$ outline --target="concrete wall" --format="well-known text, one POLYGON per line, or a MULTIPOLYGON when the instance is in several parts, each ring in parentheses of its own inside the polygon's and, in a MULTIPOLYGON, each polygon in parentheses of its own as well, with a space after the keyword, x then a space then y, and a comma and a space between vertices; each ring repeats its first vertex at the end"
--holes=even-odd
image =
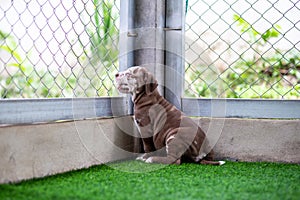
POLYGON ((206 118, 204 119, 200 119, 199 124, 207 132, 208 136, 214 138, 212 141, 216 140, 216 139, 219 134, 219 138, 214 148, 216 158, 243 161, 262 161, 275 162, 300 163, 300 120, 272 120, 250 119, 210 119, 206 118), (220 131, 221 128, 221 135, 220 131))
POLYGON ((138 142, 134 142, 134 137, 125 134, 121 132, 113 119, 103 119, 101 120, 89 120, 73 122, 51 124, 31 125, 23 126, 1 127, 0 132, 0 183, 7 182, 12 182, 64 172, 76 169, 85 168, 93 165, 105 163, 122 159, 126 159, 134 156, 130 152, 134 151, 134 143, 138 144, 138 142))
MULTIPOLYGON (((15 182, 36 177, 40 177, 109 162, 124 159, 129 159, 135 156, 134 152, 140 152, 140 141, 135 137, 137 133, 131 131, 133 124, 132 118, 128 117, 111 119, 91 120, 61 123, 20 126, 0 127, 0 183, 11 182, 15 182), (120 129, 124 130, 127 134, 123 133, 120 129)), ((220 159, 227 159, 243 161, 264 161, 279 162, 300 163, 300 120, 281 120, 211 119, 206 118, 202 119, 196 119, 206 132, 211 141, 216 143, 215 148, 216 157, 220 159)))

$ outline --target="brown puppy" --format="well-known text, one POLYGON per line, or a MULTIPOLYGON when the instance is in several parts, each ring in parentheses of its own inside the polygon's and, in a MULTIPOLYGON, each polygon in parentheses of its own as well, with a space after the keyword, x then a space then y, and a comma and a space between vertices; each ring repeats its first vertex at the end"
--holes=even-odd
POLYGON ((137 67, 132 67, 123 72, 116 73, 116 83, 118 90, 122 93, 131 94, 134 105, 134 113, 135 121, 139 129, 143 142, 145 154, 137 158, 138 160, 142 160, 148 163, 159 163, 170 164, 174 163, 179 164, 184 160, 204 164, 222 165, 226 162, 222 161, 213 161, 213 153, 205 134, 202 130, 193 120, 186 116, 179 110, 160 95, 157 89, 158 84, 153 75, 144 68, 139 66, 137 67))

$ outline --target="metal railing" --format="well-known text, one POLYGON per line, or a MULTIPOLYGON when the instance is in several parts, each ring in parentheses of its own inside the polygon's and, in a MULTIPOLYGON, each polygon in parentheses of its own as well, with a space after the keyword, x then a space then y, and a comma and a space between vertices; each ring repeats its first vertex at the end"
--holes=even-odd
POLYGON ((300 23, 299 19, 300 13, 300 0, 281 1, 275 0, 215 0, 211 1, 205 0, 189 0, 186 17, 186 76, 185 96, 190 97, 233 98, 249 98, 300 99, 300 23))
POLYGON ((36 0, 30 0, 26 1, 0 1, 0 98, 26 98, 59 97, 74 97, 109 96, 114 95, 113 79, 112 75, 118 70, 118 54, 119 0, 114 0, 72 1, 52 0, 54 1, 36 0))

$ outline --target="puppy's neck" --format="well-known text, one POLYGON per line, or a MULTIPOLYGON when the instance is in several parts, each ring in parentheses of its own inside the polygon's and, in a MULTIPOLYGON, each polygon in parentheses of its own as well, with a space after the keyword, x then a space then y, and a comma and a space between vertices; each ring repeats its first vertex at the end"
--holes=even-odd
POLYGON ((156 97, 157 95, 161 96, 160 95, 157 89, 154 90, 154 91, 149 94, 145 94, 147 93, 144 91, 137 93, 133 93, 132 96, 132 102, 133 100, 134 104, 138 104, 140 100, 146 98, 150 100, 154 98, 152 97, 156 97))

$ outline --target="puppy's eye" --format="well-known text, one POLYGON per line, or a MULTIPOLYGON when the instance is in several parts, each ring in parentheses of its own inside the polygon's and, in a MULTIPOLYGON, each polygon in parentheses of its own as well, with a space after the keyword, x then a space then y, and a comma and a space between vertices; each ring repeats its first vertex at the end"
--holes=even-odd
POLYGON ((128 78, 134 78, 134 77, 131 73, 127 73, 124 75, 128 78))

